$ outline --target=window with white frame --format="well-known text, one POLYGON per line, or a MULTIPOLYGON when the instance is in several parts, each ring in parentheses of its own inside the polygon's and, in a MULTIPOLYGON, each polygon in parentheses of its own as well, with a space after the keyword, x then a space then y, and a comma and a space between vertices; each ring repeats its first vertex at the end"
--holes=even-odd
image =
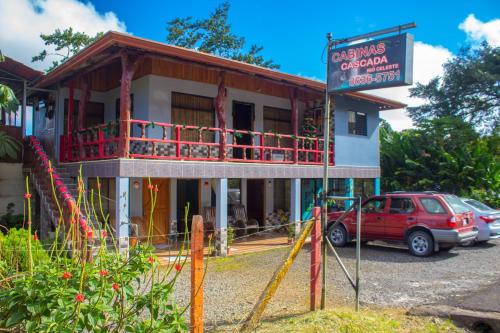
POLYGON ((348 133, 351 134, 358 135, 367 136, 367 114, 365 113, 352 111, 348 111, 348 133))

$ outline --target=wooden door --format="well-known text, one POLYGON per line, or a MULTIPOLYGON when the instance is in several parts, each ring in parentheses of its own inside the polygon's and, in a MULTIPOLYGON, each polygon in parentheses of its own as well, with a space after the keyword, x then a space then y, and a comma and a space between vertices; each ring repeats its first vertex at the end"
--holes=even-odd
POLYGON ((264 212, 265 204, 264 206, 265 198, 265 179, 247 179, 247 215, 248 219, 256 219, 259 223, 260 226, 264 225, 264 212))
MULTIPOLYGON (((155 208, 153 213, 152 240, 154 244, 165 243, 168 238, 167 234, 169 233, 169 218, 170 196, 169 179, 151 179, 151 183, 158 186, 158 190, 155 208)), ((146 238, 149 228, 151 209, 151 197, 150 192, 148 189, 148 179, 143 179, 143 215, 144 227, 143 229, 146 234, 138 236, 146 238)))

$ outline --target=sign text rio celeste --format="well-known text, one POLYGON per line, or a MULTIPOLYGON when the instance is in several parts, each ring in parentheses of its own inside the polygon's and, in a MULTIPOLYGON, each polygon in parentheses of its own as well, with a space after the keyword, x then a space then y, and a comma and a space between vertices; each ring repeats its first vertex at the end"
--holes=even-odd
POLYGON ((335 48, 331 50, 329 56, 328 91, 331 92, 350 91, 374 89, 407 85, 412 85, 413 49, 413 36, 409 34, 401 34, 397 35, 339 48, 335 48))

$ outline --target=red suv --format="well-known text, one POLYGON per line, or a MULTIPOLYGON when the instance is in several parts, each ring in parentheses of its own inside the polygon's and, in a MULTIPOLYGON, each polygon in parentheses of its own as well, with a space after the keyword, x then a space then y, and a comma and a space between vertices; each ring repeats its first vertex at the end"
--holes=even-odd
MULTIPOLYGON (((430 192, 411 193, 407 192, 394 192, 370 198, 362 203, 361 226, 361 241, 381 240, 388 242, 403 242, 407 244, 411 254, 422 257, 431 255, 434 251, 449 250, 457 244, 474 240, 478 232, 474 225, 473 215, 457 197, 453 195, 430 192)), ((334 246, 341 247, 356 237, 356 210, 347 214, 345 218, 338 223, 334 223, 344 212, 335 212, 329 213, 329 226, 327 235, 334 246)))

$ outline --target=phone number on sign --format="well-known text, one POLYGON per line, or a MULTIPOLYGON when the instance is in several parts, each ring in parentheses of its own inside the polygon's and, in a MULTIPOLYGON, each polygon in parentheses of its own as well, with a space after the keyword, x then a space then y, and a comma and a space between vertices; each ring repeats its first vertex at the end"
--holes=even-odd
POLYGON ((400 81, 400 71, 399 70, 395 71, 390 71, 377 73, 358 75, 353 77, 349 79, 349 86, 353 86, 364 85, 374 83, 379 83, 396 81, 400 81))

